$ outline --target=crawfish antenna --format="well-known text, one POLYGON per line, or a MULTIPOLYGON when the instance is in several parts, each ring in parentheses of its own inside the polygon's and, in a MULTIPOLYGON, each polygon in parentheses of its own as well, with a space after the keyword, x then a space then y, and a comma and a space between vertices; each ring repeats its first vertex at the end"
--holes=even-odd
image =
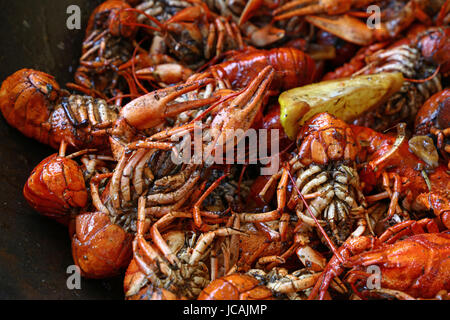
POLYGON ((438 66, 432 75, 424 79, 414 79, 404 78, 404 80, 409 82, 416 83, 423 83, 433 79, 438 73, 440 70, 441 65, 438 65, 438 66))
POLYGON ((142 39, 136 46, 133 53, 131 63, 132 61, 132 75, 136 83, 142 91, 146 94, 150 93, 149 92, 140 82, 136 74, 135 65, 135 60, 138 48, 139 48, 142 43, 145 39, 142 39))

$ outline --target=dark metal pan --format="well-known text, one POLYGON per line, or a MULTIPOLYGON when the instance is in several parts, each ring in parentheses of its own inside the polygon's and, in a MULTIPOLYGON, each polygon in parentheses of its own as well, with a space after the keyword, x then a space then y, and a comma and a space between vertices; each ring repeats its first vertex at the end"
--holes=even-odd
MULTIPOLYGON (((21 135, 16 129, 9 127, 0 115, 0 282, 0 299, 123 299, 122 277, 105 280, 81 280, 81 289, 69 290, 66 284, 68 277, 67 268, 73 263, 68 232, 66 228, 40 215, 28 206, 22 195, 22 188, 32 169, 44 158, 55 151, 21 135)), ((61 86, 72 79, 81 50, 81 44, 89 15, 102 0, 20 0, 12 1, 0 0, 0 28, 2 32, 0 48, 0 81, 21 68, 34 68, 54 75, 61 86), (81 10, 82 30, 69 30, 66 25, 67 9, 71 5, 78 5, 81 10)))

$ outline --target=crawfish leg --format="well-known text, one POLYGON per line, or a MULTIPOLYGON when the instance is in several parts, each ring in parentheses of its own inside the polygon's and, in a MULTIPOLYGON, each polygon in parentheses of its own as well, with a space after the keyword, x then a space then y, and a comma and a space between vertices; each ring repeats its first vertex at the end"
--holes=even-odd
POLYGON ((401 180, 398 174, 392 174, 394 179, 394 188, 392 193, 389 187, 389 177, 388 175, 385 171, 383 174, 383 183, 388 192, 391 196, 391 201, 386 219, 387 220, 391 219, 394 215, 396 211, 398 204, 398 200, 401 190, 401 180))
POLYGON ((177 190, 172 192, 166 193, 160 193, 148 195, 147 198, 148 202, 153 205, 158 205, 172 204, 179 201, 179 200, 183 199, 187 192, 193 189, 200 177, 199 171, 195 171, 189 178, 183 186, 177 190))
MULTIPOLYGON (((284 168, 281 175, 281 178, 278 184, 277 191, 277 209, 264 213, 243 213, 239 214, 241 222, 253 222, 251 223, 260 222, 264 222, 273 221, 278 219, 282 216, 283 210, 286 204, 286 195, 289 175, 288 174, 288 169, 284 168)), ((284 236, 283 234, 282 237, 286 236, 287 227, 283 225, 281 228, 280 232, 284 232, 284 236)))
POLYGON ((154 223, 150 230, 152 239, 155 244, 160 250, 171 264, 176 265, 180 268, 180 261, 176 256, 171 250, 161 235, 159 231, 158 227, 168 226, 171 222, 177 218, 190 218, 193 216, 189 213, 181 212, 172 212, 160 218, 156 223, 154 223))
POLYGON ((379 238, 380 242, 393 243, 402 237, 406 235, 411 235, 425 233, 425 229, 431 233, 438 233, 439 231, 437 224, 431 219, 427 218, 418 221, 410 220, 404 221, 393 226, 387 229, 379 238))
POLYGON ((193 214, 194 222, 197 228, 201 229, 203 225, 203 223, 201 218, 200 207, 202 203, 213 191, 213 190, 217 188, 220 183, 227 175, 223 175, 223 176, 219 178, 215 181, 214 182, 199 199, 195 204, 193 210, 193 214))
POLYGON ((145 208, 145 204, 146 200, 145 197, 140 197, 138 203, 138 210, 137 231, 135 240, 133 242, 133 247, 134 257, 139 266, 144 273, 152 279, 152 283, 157 283, 158 279, 155 273, 158 266, 162 272, 166 275, 172 274, 170 268, 155 249, 146 241, 144 237, 144 233, 146 228, 145 208), (150 264, 145 262, 145 257, 147 261, 150 260, 150 264))
POLYGON ((219 228, 219 229, 202 234, 193 250, 192 254, 189 261, 189 264, 193 265, 199 261, 216 236, 220 236, 243 235, 248 235, 241 231, 230 228, 219 228))

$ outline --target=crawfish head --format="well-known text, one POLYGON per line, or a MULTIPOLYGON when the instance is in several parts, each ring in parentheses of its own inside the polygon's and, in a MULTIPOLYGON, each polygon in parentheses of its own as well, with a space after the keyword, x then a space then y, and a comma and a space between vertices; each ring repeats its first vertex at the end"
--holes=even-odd
POLYGON ((297 139, 297 145, 299 149, 299 153, 301 160, 304 164, 309 164, 313 162, 320 164, 326 164, 330 161, 344 160, 345 161, 354 161, 358 152, 356 140, 350 127, 343 121, 328 113, 321 113, 313 118, 307 123, 303 127, 300 132, 297 139))
POLYGON ((7 122, 28 137, 34 138, 43 143, 48 143, 49 133, 48 129, 41 124, 47 122, 56 102, 61 97, 62 93, 58 84, 53 77, 45 73, 29 69, 22 69, 9 76, 2 84, 0 91, 0 109, 7 122))
POLYGON ((450 61, 450 27, 444 28, 431 28, 422 33, 418 35, 417 40, 417 46, 425 59, 430 60, 437 64, 448 65, 450 61))
MULTIPOLYGON (((296 185, 303 195, 310 195, 312 199, 309 204, 312 214, 323 219, 322 223, 326 225, 325 230, 330 233, 336 242, 340 244, 352 233, 355 219, 364 211, 365 203, 361 188, 355 161, 358 149, 352 130, 346 123, 327 113, 322 113, 307 122, 300 132, 297 139, 298 151, 298 156, 303 166, 297 174, 296 185)), ((306 223, 315 226, 310 216, 303 213, 303 202, 298 202, 296 209, 298 214, 306 223)))

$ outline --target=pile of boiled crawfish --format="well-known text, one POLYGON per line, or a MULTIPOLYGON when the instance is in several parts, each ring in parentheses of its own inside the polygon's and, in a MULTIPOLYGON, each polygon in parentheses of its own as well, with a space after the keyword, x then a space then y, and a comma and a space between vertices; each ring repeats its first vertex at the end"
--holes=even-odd
POLYGON ((25 199, 36 211, 68 226, 74 261, 86 278, 105 278, 124 274, 124 292, 127 299, 450 299, 450 90, 448 86, 450 71, 450 1, 441 0, 249 0, 109 0, 96 7, 89 20, 75 79, 62 88, 50 74, 22 68, 3 82, 0 93, 0 109, 7 122, 29 137, 60 150, 42 161, 31 174, 23 189, 25 199), (193 135, 197 124, 201 124, 201 149, 214 154, 220 144, 231 143, 234 148, 246 137, 226 139, 226 130, 278 129, 279 150, 268 162, 225 164, 194 160, 178 165, 171 157, 183 135, 193 135), (366 8, 375 4, 380 10, 378 25, 374 28, 365 22, 371 17, 366 8), (277 159, 281 165, 273 175, 261 175, 261 169, 277 159), (374 281, 371 266, 379 269, 378 285, 374 281))

